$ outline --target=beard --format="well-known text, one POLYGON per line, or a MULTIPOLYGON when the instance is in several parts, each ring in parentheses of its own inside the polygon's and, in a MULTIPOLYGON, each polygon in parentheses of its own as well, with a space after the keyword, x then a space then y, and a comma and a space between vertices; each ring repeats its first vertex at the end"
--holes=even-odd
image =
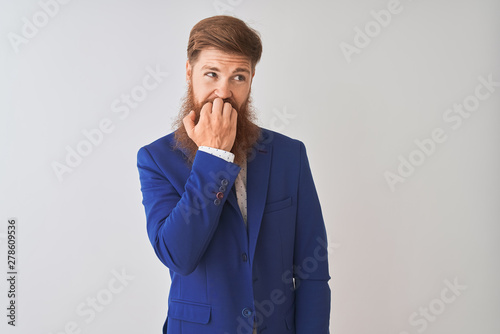
MULTIPOLYGON (((225 99, 224 102, 229 102, 237 112, 237 127, 235 140, 231 151, 235 156, 234 163, 241 165, 246 159, 252 147, 257 141, 260 135, 260 128, 254 124, 255 114, 249 93, 248 97, 241 106, 238 106, 233 99, 225 99)), ((193 109, 196 115, 195 125, 198 123, 201 110, 205 103, 214 101, 206 100, 200 103, 196 103, 192 85, 190 81, 187 92, 182 101, 181 109, 179 114, 173 125, 176 130, 174 131, 175 144, 174 148, 182 150, 186 155, 190 164, 193 162, 198 148, 194 141, 189 137, 182 121, 193 109)))

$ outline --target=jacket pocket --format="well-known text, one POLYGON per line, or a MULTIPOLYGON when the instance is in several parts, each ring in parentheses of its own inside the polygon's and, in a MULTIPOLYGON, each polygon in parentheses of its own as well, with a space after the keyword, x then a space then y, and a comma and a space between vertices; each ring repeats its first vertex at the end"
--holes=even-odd
POLYGON ((203 324, 207 324, 209 322, 211 313, 211 306, 207 304, 194 303, 185 301, 172 300, 169 302, 168 313, 168 317, 179 320, 197 323, 203 324))
POLYGON ((288 197, 288 198, 279 201, 268 203, 266 203, 264 211, 264 213, 267 213, 280 210, 288 207, 292 205, 292 197, 288 197))

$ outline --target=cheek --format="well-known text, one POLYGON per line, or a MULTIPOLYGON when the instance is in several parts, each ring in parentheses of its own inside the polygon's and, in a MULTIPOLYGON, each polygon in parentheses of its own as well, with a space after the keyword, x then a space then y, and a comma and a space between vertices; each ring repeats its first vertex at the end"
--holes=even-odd
POLYGON ((193 93, 195 100, 199 103, 200 103, 208 99, 213 91, 206 85, 193 83, 193 93))
POLYGON ((249 96, 250 91, 249 87, 245 87, 234 91, 234 97, 236 101, 237 101, 239 105, 243 104, 249 96))

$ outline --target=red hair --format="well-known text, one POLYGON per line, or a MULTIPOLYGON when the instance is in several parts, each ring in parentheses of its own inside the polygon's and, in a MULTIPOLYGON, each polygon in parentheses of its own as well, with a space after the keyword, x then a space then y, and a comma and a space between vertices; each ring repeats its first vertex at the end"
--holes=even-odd
POLYGON ((220 15, 204 19, 197 23, 191 30, 188 43, 187 54, 189 62, 193 65, 197 61, 200 51, 207 48, 214 48, 227 53, 231 53, 240 54, 248 57, 251 62, 253 72, 256 65, 260 60, 262 52, 262 43, 258 32, 251 28, 241 20, 231 16, 220 15))

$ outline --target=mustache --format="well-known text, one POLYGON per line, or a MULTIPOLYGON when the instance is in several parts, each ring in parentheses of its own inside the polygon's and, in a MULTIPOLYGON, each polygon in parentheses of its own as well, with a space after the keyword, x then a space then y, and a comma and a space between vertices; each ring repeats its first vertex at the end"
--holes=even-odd
MULTIPOLYGON (((198 105, 196 105, 195 110, 195 111, 198 115, 204 105, 207 103, 213 103, 214 101, 217 97, 216 97, 212 99, 207 99, 203 101, 198 105)), ((231 98, 225 98, 224 100, 223 98, 223 103, 230 103, 233 108, 237 110, 238 110, 238 106, 236 102, 231 98)))

